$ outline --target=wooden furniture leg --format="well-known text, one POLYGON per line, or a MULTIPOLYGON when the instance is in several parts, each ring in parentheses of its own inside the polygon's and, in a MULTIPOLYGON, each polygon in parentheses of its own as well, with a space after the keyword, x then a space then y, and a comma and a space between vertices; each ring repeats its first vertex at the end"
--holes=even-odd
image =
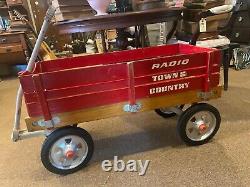
POLYGON ((103 30, 100 31, 101 35, 102 43, 103 48, 103 52, 106 53, 108 51, 107 48, 105 38, 105 31, 103 30))

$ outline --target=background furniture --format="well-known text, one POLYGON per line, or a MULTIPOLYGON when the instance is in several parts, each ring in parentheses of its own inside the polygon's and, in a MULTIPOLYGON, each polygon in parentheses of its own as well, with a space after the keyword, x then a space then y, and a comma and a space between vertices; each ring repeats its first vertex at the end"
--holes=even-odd
MULTIPOLYGON (((230 17, 230 13, 225 13, 215 14, 205 7, 202 9, 199 8, 195 9, 187 9, 184 11, 183 22, 181 29, 176 34, 178 40, 186 41, 193 45, 197 45, 205 47, 213 47, 221 50, 222 54, 222 63, 224 70, 224 90, 228 90, 228 74, 232 51, 233 47, 231 47, 229 38, 218 36, 225 30, 219 27, 223 21, 227 24, 227 23, 230 17), (205 20, 205 30, 202 29, 202 20, 205 20)), ((209 4, 208 8, 213 8, 214 5, 209 4)), ((195 7, 195 5, 189 4, 190 7, 195 7)), ((218 1, 219 5, 223 1, 218 1)))
POLYGON ((3 64, 22 64, 26 63, 26 60, 28 56, 27 46, 26 44, 24 32, 13 32, 9 33, 1 33, 0 36, 0 65, 3 64))
POLYGON ((2 3, 0 9, 0 16, 5 18, 6 19, 10 20, 9 22, 9 26, 8 30, 2 30, 2 32, 0 32, 0 66, 6 64, 25 64, 28 56, 28 52, 25 38, 25 34, 24 32, 27 28, 26 29, 25 23, 20 22, 13 13, 13 10, 17 10, 23 15, 21 16, 28 17, 27 12, 23 5, 23 1, 21 0, 6 0, 5 3, 2 3))
MULTIPOLYGON (((164 7, 166 8, 161 8, 142 11, 127 12, 121 13, 116 13, 103 16, 94 16, 86 17, 81 20, 76 20, 64 21, 55 23, 61 34, 72 33, 83 32, 87 32, 99 30, 104 30, 116 28, 117 29, 122 29, 128 27, 137 26, 141 26, 149 24, 156 23, 171 21, 176 21, 181 19, 181 14, 184 8, 170 8, 164 7)), ((135 28, 135 35, 139 37, 139 31, 135 28)), ((141 42, 141 47, 145 46, 145 42, 143 39, 141 42)), ((142 32, 141 35, 143 35, 144 29, 141 29, 140 32, 142 32)), ((172 34, 173 34, 173 31, 168 34, 172 34)), ((166 38, 171 38, 169 35, 166 38)))
POLYGON ((243 44, 249 44, 250 40, 250 0, 238 0, 234 9, 232 16, 228 25, 224 30, 226 30, 224 32, 231 41, 231 42, 243 44))
POLYGON ((56 12, 55 15, 56 22, 57 21, 61 21, 73 19, 79 19, 83 18, 87 16, 90 16, 95 14, 95 12, 90 6, 87 1, 88 0, 54 0, 53 3, 55 7, 59 7, 56 12))

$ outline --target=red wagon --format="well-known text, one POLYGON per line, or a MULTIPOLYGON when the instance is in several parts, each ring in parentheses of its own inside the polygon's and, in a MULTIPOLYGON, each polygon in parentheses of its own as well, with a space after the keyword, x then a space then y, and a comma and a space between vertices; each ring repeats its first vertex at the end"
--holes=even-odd
POLYGON ((21 72, 19 76, 29 117, 26 119, 27 131, 18 131, 19 140, 28 136, 34 136, 40 133, 45 133, 47 137, 42 147, 41 158, 44 165, 49 171, 59 174, 68 174, 79 170, 89 162, 93 152, 93 142, 91 136, 84 130, 77 127, 78 123, 102 119, 125 114, 154 110, 163 117, 169 117, 180 113, 178 121, 177 130, 180 137, 184 142, 190 145, 198 145, 206 143, 215 135, 219 128, 220 122, 220 115, 217 109, 207 104, 197 104, 200 102, 221 97, 221 89, 219 85, 220 73, 220 52, 215 49, 202 48, 183 44, 176 44, 117 52, 46 61, 36 63, 33 72, 21 72), (192 104, 186 109, 182 109, 185 104, 192 104))

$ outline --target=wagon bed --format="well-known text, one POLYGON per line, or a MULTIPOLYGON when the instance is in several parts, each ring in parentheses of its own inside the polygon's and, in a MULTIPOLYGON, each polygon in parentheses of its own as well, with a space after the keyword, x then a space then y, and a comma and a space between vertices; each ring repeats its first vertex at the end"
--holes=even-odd
POLYGON ((192 103, 220 97, 221 93, 221 88, 219 87, 220 71, 220 52, 214 49, 202 48, 194 46, 182 44, 176 44, 174 45, 169 45, 109 53, 54 60, 37 63, 33 72, 21 72, 19 76, 24 95, 29 117, 25 120, 29 131, 33 131, 42 129, 42 122, 52 119, 56 122, 57 126, 65 126, 70 124, 77 123, 99 119, 125 114, 127 112, 139 112, 164 107, 176 106, 181 104, 192 103))

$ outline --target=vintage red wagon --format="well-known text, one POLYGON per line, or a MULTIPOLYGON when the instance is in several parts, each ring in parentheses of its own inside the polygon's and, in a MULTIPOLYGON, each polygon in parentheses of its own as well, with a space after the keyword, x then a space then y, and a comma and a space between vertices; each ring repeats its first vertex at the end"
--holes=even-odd
POLYGON ((177 131, 181 139, 188 145, 200 145, 206 143, 215 135, 219 128, 221 119, 218 110, 212 106, 201 102, 219 98, 221 94, 221 89, 219 85, 220 73, 220 52, 215 49, 202 48, 183 44, 168 45, 139 49, 71 58, 59 59, 35 63, 38 53, 46 32, 56 10, 54 6, 50 5, 26 70, 19 75, 21 85, 18 91, 17 97, 15 119, 12 140, 16 141, 40 135, 46 136, 41 152, 41 160, 45 167, 50 171, 57 174, 67 174, 72 173, 84 167, 91 159, 94 149, 94 144, 90 134, 83 129, 77 127, 79 123, 145 111, 154 110, 160 115, 166 118, 178 114, 179 116, 177 127, 177 131), (20 120, 22 101, 24 95, 28 116, 26 120, 27 130, 20 130, 20 120))
POLYGON ((215 49, 202 48, 183 44, 175 44, 102 54, 91 55, 72 58, 58 59, 50 61, 37 62, 32 72, 26 71, 20 73, 19 77, 29 117, 26 118, 27 131, 14 130, 14 137, 18 132, 18 139, 22 139, 39 134, 46 134, 47 137, 42 147, 41 158, 44 165, 49 171, 59 174, 68 174, 79 170, 89 162, 93 152, 93 141, 90 135, 84 130, 78 127, 78 123, 113 117, 126 114, 154 110, 163 117, 169 117, 175 114, 180 114, 178 121, 177 130, 180 137, 184 142, 190 145, 199 145, 207 142, 215 135, 219 128, 220 122, 220 115, 217 109, 207 104, 197 104, 200 102, 221 97, 221 89, 219 85, 220 73, 220 52, 215 49), (185 111, 181 108, 187 104, 192 104, 185 111))

